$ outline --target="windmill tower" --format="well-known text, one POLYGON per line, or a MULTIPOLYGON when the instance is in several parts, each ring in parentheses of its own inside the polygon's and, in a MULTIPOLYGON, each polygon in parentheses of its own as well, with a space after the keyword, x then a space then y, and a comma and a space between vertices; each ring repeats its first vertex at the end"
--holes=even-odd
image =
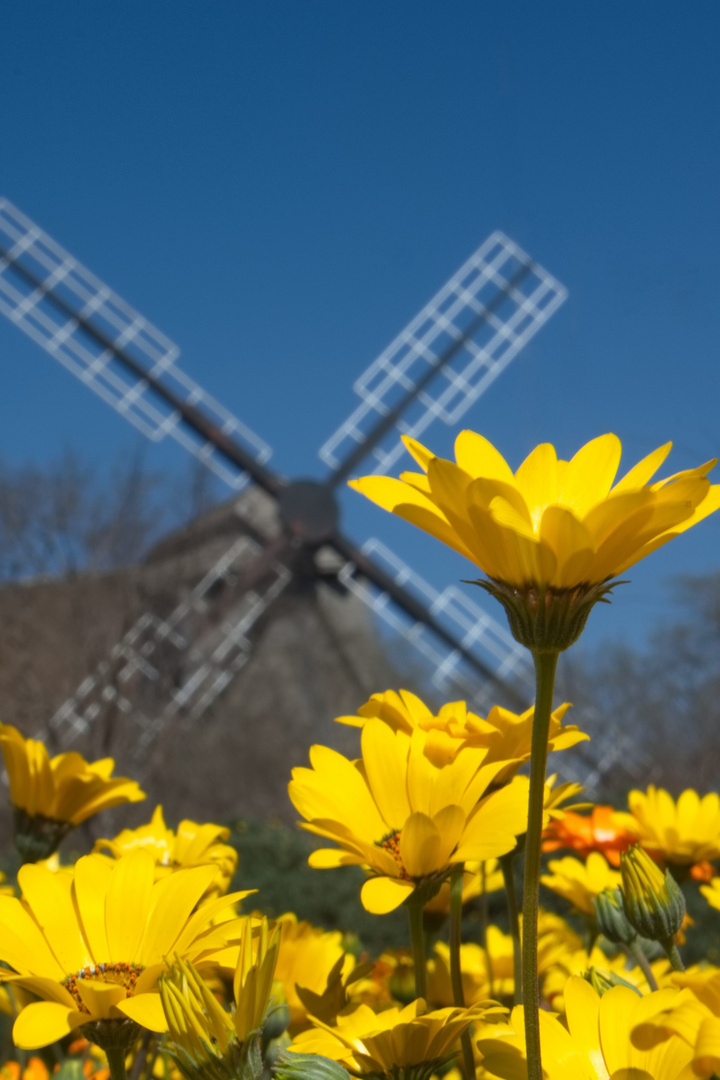
POLYGON ((436 419, 454 426, 565 300, 567 290, 508 237, 494 232, 354 383, 361 403, 319 450, 330 471, 324 479, 288 480, 270 468, 267 443, 199 386, 177 365, 178 347, 9 202, 0 199, 0 311, 153 442, 171 439, 199 460, 237 494, 253 486, 235 502, 237 516, 242 519, 251 496, 265 504, 272 520, 269 528, 243 527, 174 607, 143 612, 111 652, 51 718, 48 727, 57 745, 66 748, 100 724, 109 706, 122 718, 144 763, 152 760, 152 747, 168 728, 197 724, 246 669, 256 643, 258 629, 301 582, 325 582, 360 599, 413 648, 445 698, 466 697, 481 712, 501 697, 519 709, 532 699, 532 677, 526 656, 502 625, 456 585, 438 591, 376 538, 357 544, 340 529, 336 490, 351 474, 392 471, 403 452, 399 432, 419 438, 436 419))

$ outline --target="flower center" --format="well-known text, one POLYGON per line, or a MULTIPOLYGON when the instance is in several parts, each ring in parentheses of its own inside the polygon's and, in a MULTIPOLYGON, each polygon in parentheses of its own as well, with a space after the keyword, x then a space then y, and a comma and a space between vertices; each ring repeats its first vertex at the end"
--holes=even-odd
POLYGON ((395 830, 376 842, 376 846, 390 853, 393 857, 399 869, 399 877, 404 880, 412 880, 404 866, 400 852, 400 830, 395 830))
POLYGON ((89 980, 119 985, 125 988, 126 997, 132 997, 138 977, 144 966, 123 962, 115 963, 102 963, 95 966, 89 965, 66 978, 63 983, 74 999, 80 1011, 90 1012, 84 1003, 78 989, 78 982, 82 980, 89 980))

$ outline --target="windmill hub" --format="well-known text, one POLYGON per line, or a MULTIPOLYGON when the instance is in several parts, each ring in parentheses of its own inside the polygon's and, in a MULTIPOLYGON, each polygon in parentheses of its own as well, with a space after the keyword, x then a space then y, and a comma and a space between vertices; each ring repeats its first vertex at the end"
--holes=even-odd
POLYGON ((309 543, 318 543, 330 539, 335 533, 339 518, 339 509, 332 492, 326 485, 312 480, 299 480, 289 484, 281 490, 278 498, 280 511, 283 519, 293 535, 309 543))

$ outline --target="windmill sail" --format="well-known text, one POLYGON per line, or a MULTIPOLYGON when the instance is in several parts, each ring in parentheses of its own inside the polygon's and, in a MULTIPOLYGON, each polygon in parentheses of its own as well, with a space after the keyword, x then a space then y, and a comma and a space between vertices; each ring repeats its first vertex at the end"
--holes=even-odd
MULTIPOLYGON (((10 203, 0 199, 0 311, 154 442, 172 437, 237 492, 250 477, 282 508, 282 496, 294 486, 266 468, 270 447, 178 368, 178 347, 10 203)), ((486 241, 355 383, 363 402, 319 452, 332 471, 324 482, 296 484, 295 495, 317 488, 323 520, 335 486, 361 462, 378 472, 391 469, 402 452, 398 432, 420 436, 435 419, 455 424, 563 302, 566 289, 510 239, 497 232, 486 241)), ((144 747, 178 714, 197 720, 246 663, 251 647, 251 631, 261 614, 285 589, 300 563, 291 552, 304 544, 302 531, 255 551, 258 563, 272 564, 274 572, 255 588, 233 570, 240 555, 245 562, 253 544, 232 545, 189 598, 168 614, 144 613, 109 656, 52 718, 52 729, 67 742, 96 722, 107 705, 141 723, 144 747), (232 578, 231 588, 218 591, 213 584, 232 578)), ((413 645, 445 691, 481 703, 483 683, 503 687, 516 702, 531 699, 531 681, 524 657, 503 627, 457 589, 435 590, 377 541, 358 548, 334 527, 323 542, 333 553, 333 576, 413 645)), ((314 560, 318 548, 309 542, 305 568, 314 560)))
POLYGON ((261 465, 271 457, 270 447, 250 428, 221 405, 177 365, 178 347, 6 199, 0 199, 0 312, 153 442, 171 438, 184 447, 234 490, 241 490, 248 481, 247 474, 219 450, 215 441, 183 422, 182 405, 191 408, 210 428, 242 447, 261 465))

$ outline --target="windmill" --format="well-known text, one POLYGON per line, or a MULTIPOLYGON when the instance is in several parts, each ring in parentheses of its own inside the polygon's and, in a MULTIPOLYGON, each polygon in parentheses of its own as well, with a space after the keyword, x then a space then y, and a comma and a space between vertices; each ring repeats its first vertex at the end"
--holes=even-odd
POLYGON ((177 364, 179 348, 9 202, 0 199, 0 311, 153 442, 173 439, 237 493, 251 482, 277 506, 282 528, 271 540, 244 536, 234 541, 184 599, 169 613, 146 612, 49 722, 56 739, 64 748, 94 725, 108 700, 139 727, 137 746, 145 751, 167 723, 181 717, 196 723, 249 660, 257 622, 299 574, 329 581, 359 597, 419 652, 438 686, 483 708, 501 692, 517 707, 526 707, 534 685, 526 655, 505 629, 456 586, 437 591, 376 538, 357 546, 340 528, 336 489, 353 473, 391 471, 403 452, 399 432, 420 437, 435 419, 454 426, 565 300, 567 290, 507 236, 494 232, 354 383, 361 403, 319 450, 330 471, 324 479, 287 480, 269 467, 269 445, 197 384, 177 364), (162 668, 169 652, 175 654, 174 677, 168 685, 162 668), (153 687, 151 709, 143 708, 143 688, 153 687))

